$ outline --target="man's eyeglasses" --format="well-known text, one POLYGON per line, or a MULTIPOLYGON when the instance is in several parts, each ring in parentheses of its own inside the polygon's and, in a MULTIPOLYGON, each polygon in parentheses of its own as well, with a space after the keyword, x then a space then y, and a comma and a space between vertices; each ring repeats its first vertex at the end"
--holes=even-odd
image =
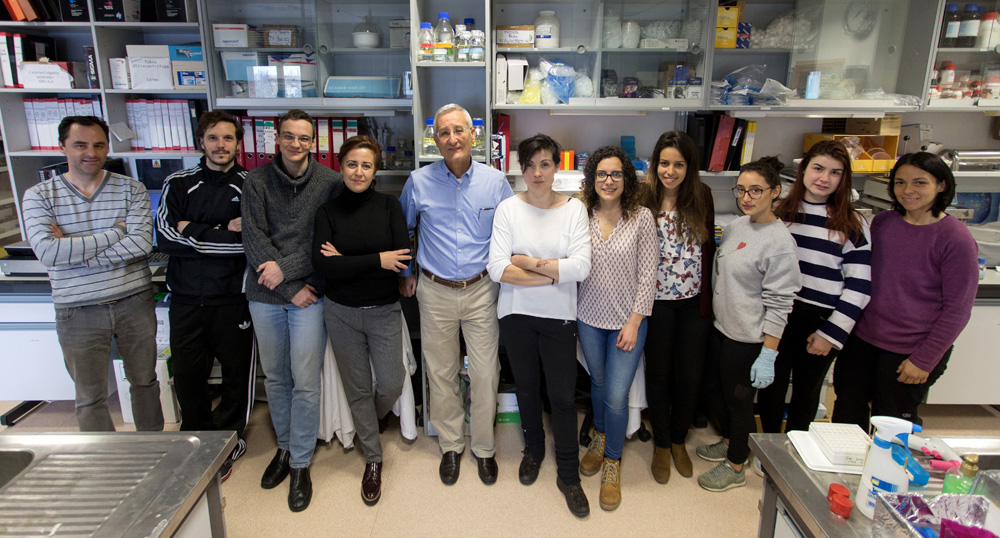
POLYGON ((287 132, 285 133, 281 133, 280 137, 283 142, 290 143, 297 140, 302 144, 308 144, 312 142, 313 138, 310 136, 305 135, 297 136, 287 132))
POLYGON ((624 175, 622 171, 604 172, 606 171, 597 171, 595 175, 598 181, 602 182, 606 181, 610 177, 613 182, 618 182, 622 181, 624 175))
POLYGON ((437 132, 438 138, 445 139, 450 138, 453 134, 457 137, 461 137, 466 133, 466 129, 458 127, 453 130, 449 130, 445 129, 437 132))
POLYGON ((765 190, 773 189, 771 187, 763 188, 753 187, 748 189, 738 186, 732 188, 732 191, 735 197, 738 199, 742 198, 745 194, 749 193, 751 199, 759 199, 762 195, 765 190))

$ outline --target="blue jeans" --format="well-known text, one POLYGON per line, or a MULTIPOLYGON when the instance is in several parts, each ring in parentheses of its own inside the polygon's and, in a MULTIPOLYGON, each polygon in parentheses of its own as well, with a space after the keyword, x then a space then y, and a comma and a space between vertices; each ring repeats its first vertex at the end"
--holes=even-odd
POLYGON ((594 428, 606 436, 605 457, 614 460, 621 459, 628 419, 628 398, 631 385, 634 379, 647 334, 647 321, 645 317, 638 328, 636 345, 632 351, 625 351, 615 347, 620 330, 599 329, 578 320, 578 330, 580 342, 591 378, 591 395, 594 412, 594 428))
POLYGON ((250 310, 258 341, 262 368, 266 376, 265 386, 272 420, 279 448, 290 451, 290 467, 297 469, 308 467, 315 448, 318 433, 322 366, 326 342, 326 332, 323 318, 324 302, 322 298, 305 309, 292 304, 276 305, 250 301, 250 310))
POLYGON ((115 431, 108 407, 108 363, 113 335, 123 360, 125 374, 130 383, 131 405, 137 431, 162 431, 164 422, 160 402, 160 387, 155 373, 156 359, 156 325, 154 293, 150 288, 110 303, 56 309, 56 330, 67 370, 74 381, 76 392, 75 414, 81 431, 115 431))

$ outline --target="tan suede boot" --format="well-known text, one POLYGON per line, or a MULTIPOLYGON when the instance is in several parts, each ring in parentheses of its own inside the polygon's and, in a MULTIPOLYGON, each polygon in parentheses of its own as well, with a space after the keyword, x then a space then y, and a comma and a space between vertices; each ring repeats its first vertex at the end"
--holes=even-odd
POLYGON ((620 460, 612 460, 605 458, 603 462, 602 478, 599 499, 599 503, 602 509, 609 511, 615 510, 620 505, 621 501, 620 468, 620 460))
POLYGON ((686 448, 685 444, 680 444, 672 443, 671 452, 674 464, 680 474, 685 477, 691 477, 693 474, 693 465, 686 448))
POLYGON ((670 450, 654 446, 654 453, 651 466, 651 470, 655 480, 661 484, 667 484, 671 476, 670 455, 670 450))
POLYGON ((580 467, 580 473, 586 476, 591 476, 597 473, 601 468, 602 462, 604 458, 605 444, 605 434, 601 433, 595 432, 587 451, 581 460, 580 467))

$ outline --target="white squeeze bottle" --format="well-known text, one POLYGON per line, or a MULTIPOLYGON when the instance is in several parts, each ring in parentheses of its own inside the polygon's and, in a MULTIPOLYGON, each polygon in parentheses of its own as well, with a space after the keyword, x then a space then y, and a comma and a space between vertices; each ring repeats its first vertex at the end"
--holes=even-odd
MULTIPOLYGON (((909 481, 905 469, 894 461, 892 455, 892 440, 898 436, 921 431, 921 427, 902 419, 885 416, 873 416, 870 423, 876 428, 872 437, 872 442, 865 460, 861 481, 854 499, 855 506, 868 518, 873 517, 878 492, 897 493, 907 493, 909 481)), ((907 446, 905 437, 902 446, 907 446)))

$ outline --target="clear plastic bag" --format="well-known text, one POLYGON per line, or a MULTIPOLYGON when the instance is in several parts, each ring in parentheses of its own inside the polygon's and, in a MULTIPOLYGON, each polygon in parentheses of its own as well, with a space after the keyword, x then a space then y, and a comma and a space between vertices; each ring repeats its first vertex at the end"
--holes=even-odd
POLYGON ((525 87, 516 103, 520 104, 541 104, 542 84, 545 76, 541 69, 537 68, 531 68, 528 71, 525 83, 525 87))
POLYGON ((576 97, 586 98, 595 97, 596 89, 593 81, 585 72, 576 72, 575 83, 573 96, 576 97))
POLYGON ((606 11, 604 22, 602 43, 604 48, 620 48, 622 45, 622 32, 621 21, 619 17, 606 11))
POLYGON ((556 59, 546 57, 542 57, 539 63, 539 67, 545 75, 545 80, 543 84, 543 93, 542 104, 568 103, 570 98, 574 96, 576 73, 574 68, 556 59), (554 102, 546 102, 546 86, 551 91, 555 98, 554 102))

